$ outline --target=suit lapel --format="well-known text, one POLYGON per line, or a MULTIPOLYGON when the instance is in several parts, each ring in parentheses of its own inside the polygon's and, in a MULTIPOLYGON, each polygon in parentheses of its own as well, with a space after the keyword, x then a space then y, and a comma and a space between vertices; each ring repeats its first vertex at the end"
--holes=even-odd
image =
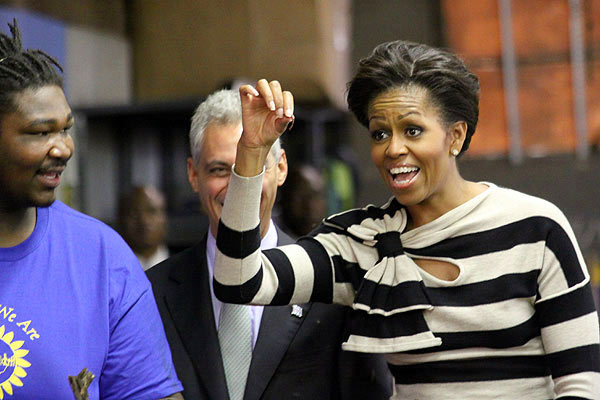
POLYGON ((254 350, 245 393, 244 400, 256 400, 260 399, 277 368, 286 354, 289 347, 305 318, 304 317, 310 308, 310 304, 302 304, 302 317, 292 315, 292 306, 265 307, 262 317, 258 339, 254 350))
MULTIPOLYGON (((292 315, 292 306, 265 307, 263 312, 257 341, 254 350, 244 397, 244 400, 259 400, 282 360, 305 318, 304 316, 310 310, 310 304, 302 304, 302 317, 292 315)), ((277 228, 278 238, 278 245, 283 245, 293 243, 292 239, 277 228)))
POLYGON ((179 282, 178 288, 167 295, 166 302, 182 341, 192 362, 197 375, 208 392, 210 399, 228 399, 228 394, 226 388, 225 378, 214 319, 206 260, 206 237, 202 242, 192 248, 186 260, 178 265, 171 275, 171 278, 179 282))

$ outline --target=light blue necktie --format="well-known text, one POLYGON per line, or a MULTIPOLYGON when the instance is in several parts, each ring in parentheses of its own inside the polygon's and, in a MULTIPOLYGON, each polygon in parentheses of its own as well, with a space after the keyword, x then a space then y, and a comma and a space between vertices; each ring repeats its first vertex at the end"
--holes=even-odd
POLYGON ((248 307, 243 305, 223 303, 221 308, 218 332, 218 335, 229 395, 231 400, 241 400, 243 399, 247 378, 252 356, 252 346, 250 317, 248 307))

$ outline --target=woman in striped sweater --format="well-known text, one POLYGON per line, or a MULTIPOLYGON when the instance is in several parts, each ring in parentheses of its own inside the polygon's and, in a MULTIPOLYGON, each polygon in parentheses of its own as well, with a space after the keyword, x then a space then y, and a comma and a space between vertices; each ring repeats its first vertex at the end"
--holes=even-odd
POLYGON ((396 382, 395 399, 600 399, 600 331, 586 268, 570 225, 558 208, 546 201, 486 182, 469 182, 460 176, 455 159, 467 150, 478 120, 479 81, 454 54, 420 44, 398 41, 381 44, 361 62, 357 73, 349 85, 348 100, 349 108, 371 134, 371 157, 393 197, 385 204, 347 211, 325 219, 319 228, 291 245, 261 252, 258 215, 263 166, 271 145, 293 120, 293 96, 276 81, 260 80, 255 87, 248 85, 241 88, 244 128, 218 232, 214 290, 223 301, 262 304, 290 304, 312 301, 341 303, 356 310, 345 350, 384 353, 396 382))

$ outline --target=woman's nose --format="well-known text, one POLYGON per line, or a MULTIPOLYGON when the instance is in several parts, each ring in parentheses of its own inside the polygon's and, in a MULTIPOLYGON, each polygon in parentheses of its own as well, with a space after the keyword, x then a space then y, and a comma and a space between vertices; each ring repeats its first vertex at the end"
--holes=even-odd
POLYGON ((386 156, 392 158, 396 158, 407 153, 408 151, 406 147, 406 144, 401 135, 392 132, 392 137, 390 138, 388 146, 386 149, 386 156))

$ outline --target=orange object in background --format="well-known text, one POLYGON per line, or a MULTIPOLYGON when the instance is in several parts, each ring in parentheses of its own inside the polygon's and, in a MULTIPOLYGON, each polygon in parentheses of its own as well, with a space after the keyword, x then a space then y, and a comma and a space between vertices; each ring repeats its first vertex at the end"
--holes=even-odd
MULTIPOLYGON (((569 0, 511 0, 514 47, 517 61, 518 93, 521 144, 524 154, 535 156, 574 152, 577 144, 574 115, 569 26, 569 0)), ((442 10, 446 23, 448 46, 462 56, 470 68, 479 76, 481 85, 480 120, 477 131, 481 138, 472 142, 470 156, 503 156, 509 151, 509 135, 507 127, 502 69, 502 47, 498 1, 442 0, 442 10)), ((600 45, 600 0, 582 0, 584 26, 588 137, 589 144, 600 142, 600 53, 597 49, 600 45)))

